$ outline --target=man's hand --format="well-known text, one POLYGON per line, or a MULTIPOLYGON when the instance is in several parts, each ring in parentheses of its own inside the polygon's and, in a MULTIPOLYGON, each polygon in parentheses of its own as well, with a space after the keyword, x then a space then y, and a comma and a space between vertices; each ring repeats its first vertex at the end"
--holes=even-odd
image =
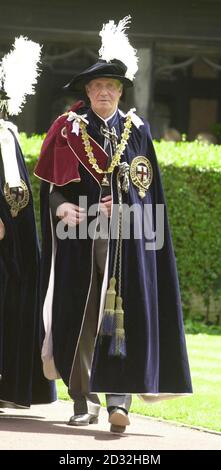
POLYGON ((111 213, 112 205, 112 197, 113 196, 109 195, 108 196, 101 198, 101 202, 99 208, 100 206, 100 211, 101 211, 108 217, 110 217, 111 213))
POLYGON ((5 236, 5 226, 2 220, 0 218, 0 240, 4 240, 3 239, 5 236))
POLYGON ((79 224, 84 220, 86 216, 85 209, 71 203, 66 202, 59 205, 56 212, 56 216, 62 219, 63 223, 68 225, 71 226, 75 226, 79 224))

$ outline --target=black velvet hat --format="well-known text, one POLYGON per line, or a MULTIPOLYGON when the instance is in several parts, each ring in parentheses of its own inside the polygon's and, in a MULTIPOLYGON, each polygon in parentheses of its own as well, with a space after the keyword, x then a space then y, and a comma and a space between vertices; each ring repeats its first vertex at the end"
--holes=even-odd
POLYGON ((3 87, 0 86, 0 117, 4 118, 2 119, 7 119, 8 113, 8 102, 10 98, 9 97, 3 88, 3 87))
POLYGON ((0 101, 3 101, 11 99, 9 97, 3 88, 0 87, 0 101))
POLYGON ((125 64, 119 60, 115 59, 108 62, 104 60, 100 59, 97 62, 87 69, 74 77, 68 84, 64 86, 64 89, 75 91, 80 91, 84 89, 85 85, 94 79, 99 78, 110 78, 117 79, 122 82, 123 86, 127 88, 133 86, 133 82, 129 79, 125 77, 125 75, 127 68, 125 64))

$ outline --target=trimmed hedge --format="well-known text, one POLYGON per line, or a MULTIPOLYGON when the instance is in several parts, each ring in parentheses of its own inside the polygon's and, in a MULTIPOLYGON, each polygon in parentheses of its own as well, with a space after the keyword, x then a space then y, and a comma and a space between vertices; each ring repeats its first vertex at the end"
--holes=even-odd
MULTIPOLYGON (((207 145, 196 142, 181 142, 177 143, 160 141, 154 143, 160 166, 166 197, 171 228, 177 261, 185 317, 188 316, 193 308, 193 298, 197 299, 198 306, 203 300, 203 306, 198 308, 194 313, 207 321, 221 322, 220 306, 221 294, 221 262, 220 258, 221 246, 221 147, 216 145, 207 145)), ((30 174, 35 204, 37 222, 39 228, 39 180, 33 176, 33 171, 40 149, 43 136, 35 136, 28 138, 22 132, 21 137, 21 144, 30 174)))
MULTIPOLYGON (((179 273, 184 310, 186 315, 191 311, 194 294, 202 299, 205 307, 203 315, 207 323, 209 320, 220 322, 221 274, 221 264, 220 260, 221 246, 221 190, 221 161, 220 157, 221 147, 219 146, 201 144, 197 142, 182 142, 177 144, 170 142, 156 142, 155 146, 162 173, 167 203, 179 273)), ((200 311, 195 313, 203 314, 200 311)))

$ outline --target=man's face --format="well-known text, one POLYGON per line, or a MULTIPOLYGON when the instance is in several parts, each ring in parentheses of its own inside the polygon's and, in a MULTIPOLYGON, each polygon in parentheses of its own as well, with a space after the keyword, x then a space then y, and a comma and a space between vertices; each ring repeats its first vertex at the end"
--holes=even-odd
POLYGON ((90 81, 86 86, 86 92, 91 104, 91 108, 100 116, 105 119, 112 115, 116 109, 118 105, 119 100, 121 96, 123 87, 120 81, 116 79, 108 78, 101 78, 95 79, 90 81))

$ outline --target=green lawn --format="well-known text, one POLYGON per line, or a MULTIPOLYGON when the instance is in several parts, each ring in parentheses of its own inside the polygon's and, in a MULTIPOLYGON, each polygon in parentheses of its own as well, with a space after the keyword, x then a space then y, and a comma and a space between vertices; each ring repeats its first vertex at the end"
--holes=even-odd
MULTIPOLYGON (((148 405, 135 396, 133 398, 131 412, 139 413, 143 415, 150 416, 206 428, 221 431, 221 335, 195 334, 186 335, 194 392, 193 396, 160 402, 154 405, 148 405)), ((69 399, 65 386, 62 381, 57 381, 59 399, 69 399)), ((101 399, 104 405, 104 397, 102 394, 101 399)))

